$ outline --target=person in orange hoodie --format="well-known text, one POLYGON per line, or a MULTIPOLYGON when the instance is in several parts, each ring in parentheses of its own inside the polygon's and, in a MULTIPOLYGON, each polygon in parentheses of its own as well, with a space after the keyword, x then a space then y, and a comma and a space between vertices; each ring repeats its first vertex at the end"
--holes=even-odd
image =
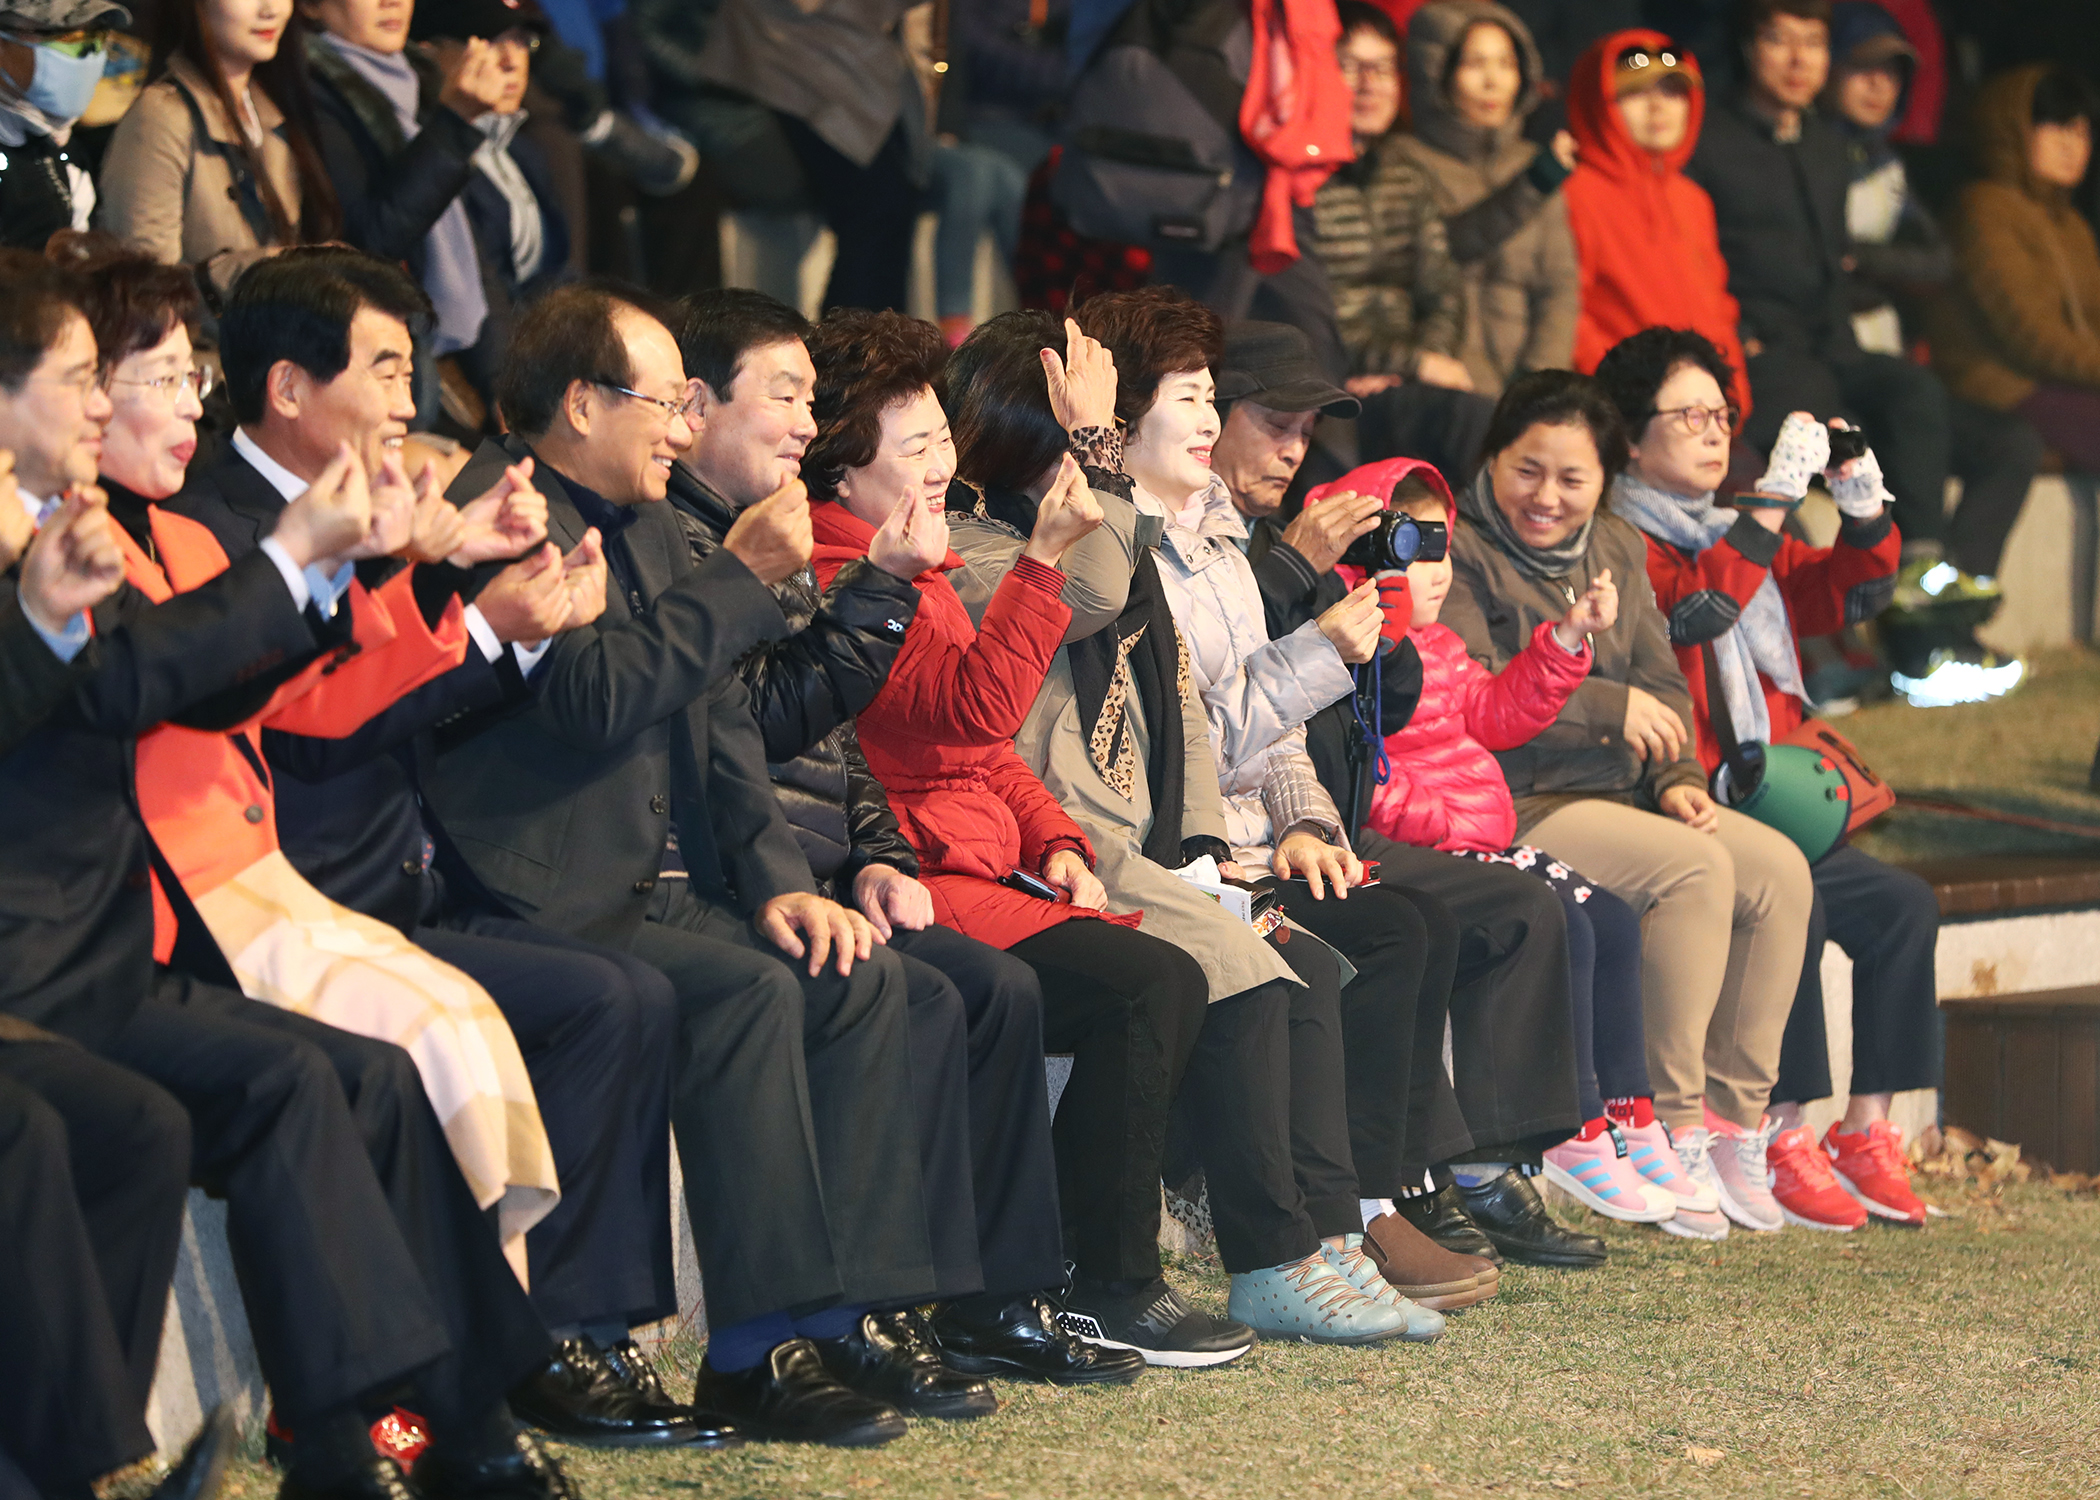
POLYGON ((1580 261, 1581 308, 1574 355, 1575 369, 1591 374, 1609 349, 1646 327, 1693 328, 1714 343, 1735 373, 1727 394, 1741 413, 1751 405, 1738 329, 1739 308, 1728 289, 1711 198, 1682 171, 1696 145, 1705 110, 1705 85, 1696 60, 1660 32, 1636 29, 1613 33, 1591 46, 1575 64, 1568 83, 1569 127, 1577 142, 1578 164, 1563 191, 1580 261))

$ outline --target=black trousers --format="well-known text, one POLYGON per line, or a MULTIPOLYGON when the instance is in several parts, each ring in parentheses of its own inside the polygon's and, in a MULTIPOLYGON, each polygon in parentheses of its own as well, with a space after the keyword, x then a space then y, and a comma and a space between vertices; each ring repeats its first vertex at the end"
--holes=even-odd
MULTIPOLYGON (((1345 1078, 1344 1110, 1352 1182, 1343 1202, 1338 1176, 1324 1193, 1307 1186, 1308 1210, 1323 1237, 1360 1229, 1359 1199, 1390 1196, 1419 1186, 1429 1158, 1410 1163, 1407 1148, 1412 1118, 1425 1128, 1433 1117, 1426 1104, 1453 1094, 1442 1061, 1442 1037, 1449 1010, 1449 967, 1458 949, 1458 924, 1438 902, 1412 899, 1397 886, 1374 885, 1316 901, 1305 881, 1264 881, 1281 892, 1290 919, 1346 955, 1358 974, 1339 994, 1331 1060, 1299 1062, 1301 1024, 1294 1018, 1292 1029, 1294 1120, 1305 1094, 1331 1091, 1330 1077, 1345 1078)), ((1295 968, 1323 949, 1299 940, 1282 949, 1295 968)), ((1450 1142, 1449 1151, 1463 1149, 1464 1142, 1450 1142)))
POLYGON ((2047 447, 2040 433, 2016 411, 2001 412, 1949 395, 1952 467, 1962 482, 1961 502, 1946 523, 1944 557, 1956 567, 1972 574, 1994 577, 2000 570, 2005 543, 2018 518, 2047 447))
POLYGON ((920 191, 909 175, 909 153, 902 124, 895 126, 869 165, 859 167, 799 119, 785 114, 776 115, 820 213, 836 237, 837 249, 824 300, 824 308, 853 307, 904 311, 920 191))
POLYGON ((669 1199, 669 1081, 678 1012, 669 980, 642 960, 519 921, 475 914, 458 918, 456 927, 421 927, 412 935, 418 945, 467 974, 488 991, 510 1025, 528 1070, 561 1182, 562 1201, 526 1235, 532 1302, 550 1328, 615 1321, 630 1327, 673 1315, 677 1310, 669 1199))
POLYGON ((88 1481, 151 1453, 154 1446, 144 1420, 179 1243, 190 1161, 189 1123, 180 1105, 163 1090, 71 1042, 0 1042, 0 1286, 0 1368, 6 1369, 7 1398, 0 1402, 0 1448, 39 1490, 81 1489, 88 1481))
POLYGON ((1359 856, 1380 861, 1379 881, 1416 900, 1424 892, 1441 904, 1459 932, 1449 999, 1455 1098, 1470 1145, 1453 1152, 1444 1148, 1454 1129, 1434 1096, 1423 1138, 1433 1144, 1424 1160, 1410 1142, 1408 1169, 1452 1159, 1526 1161, 1570 1134, 1582 1124, 1577 1096, 1566 920, 1552 889, 1516 871, 1400 844, 1366 829, 1354 839, 1359 856))
POLYGON ((1161 1174, 1171 1107, 1206 1019, 1208 988, 1201 966, 1179 947, 1133 929, 1093 919, 1072 919, 1015 944, 1007 952, 1035 970, 1042 992, 1045 1051, 1072 1054, 1073 1068, 1053 1119, 1052 1134, 1066 1253, 1080 1274, 1100 1281, 1157 1277, 1161 1174))
POLYGON ((1940 540, 1945 529, 1944 491, 1951 464, 1948 396, 1932 372, 1897 356, 1864 353, 1842 361, 1826 361, 1806 351, 1770 349, 1746 361, 1755 407, 1744 428, 1744 440, 1761 455, 1769 451, 1787 414, 1802 409, 1821 419, 1841 416, 1864 426, 1894 501, 1895 520, 1906 541, 1940 540))
POLYGON ((1784 1032, 1774 1103, 1805 1103, 1833 1095, 1820 965, 1824 942, 1833 940, 1853 961, 1853 1064, 1848 1093, 1870 1094, 1936 1086, 1941 1080, 1942 1030, 1936 1001, 1935 952, 1940 913, 1932 887, 1917 875, 1884 864, 1846 844, 1811 866, 1814 897, 1802 980, 1784 1032))
POLYGON ((629 950, 669 978, 680 1005, 670 1108, 712 1323, 725 1326, 775 1312, 806 1313, 838 1302, 888 1304, 932 1296, 935 1288, 915 1110, 906 980, 899 957, 882 948, 842 978, 831 963, 815 978, 757 933, 748 920, 694 897, 683 880, 665 880, 629 950))
POLYGON ((106 1056, 163 1086, 190 1114, 193 1180, 227 1202, 230 1244, 260 1362, 275 1401, 293 1426, 413 1376, 418 1407, 440 1433, 479 1419, 550 1352, 548 1337, 458 1169, 406 1051, 165 971, 154 993, 104 1049, 106 1056))
POLYGON ((945 1282, 951 1265, 974 1270, 976 1285, 940 1290, 943 1297, 974 1290, 1003 1295, 1039 1290, 1062 1282, 1063 1264, 1056 1171, 1044 1081, 1043 1002, 1035 971, 1006 952, 937 924, 917 931, 895 929, 888 946, 902 958, 909 986, 914 1079, 935 1266, 945 1282), (943 986, 957 994, 965 1033, 961 1055, 951 1042, 950 1007, 937 996, 943 986), (974 1204, 972 1215, 941 1210, 960 1196, 974 1204))

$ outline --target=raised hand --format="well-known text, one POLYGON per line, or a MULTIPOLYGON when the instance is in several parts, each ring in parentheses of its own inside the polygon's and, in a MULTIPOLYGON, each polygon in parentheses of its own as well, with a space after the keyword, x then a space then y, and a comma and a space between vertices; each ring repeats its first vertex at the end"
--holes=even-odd
POLYGON ((1068 433, 1084 427, 1110 427, 1114 425, 1118 379, 1112 355, 1100 342, 1083 333, 1074 319, 1066 318, 1067 351, 1063 357, 1050 347, 1040 350, 1053 414, 1068 433))
POLYGON ((483 38, 471 38, 466 41, 453 69, 444 80, 438 101, 471 122, 480 115, 494 110, 503 97, 504 81, 493 43, 483 38))
POLYGON ((745 510, 732 525, 723 542, 723 547, 738 558, 768 588, 794 574, 809 563, 814 543, 807 489, 799 477, 745 510))
POLYGON ((1058 565, 1067 549, 1102 524, 1103 512, 1093 497, 1080 466, 1067 454, 1061 461, 1058 475, 1038 507, 1036 523, 1022 554, 1053 567, 1058 565))
MULTIPOLYGON (((371 524, 364 541, 344 554, 352 561, 404 554, 409 548, 415 527, 418 497, 415 487, 409 482, 398 453, 390 450, 383 459, 380 472, 369 481, 371 524)), ((359 463, 355 470, 356 482, 365 483, 363 466, 359 463)))
MULTIPOLYGON (((460 511, 448 501, 442 492, 434 467, 425 464, 413 485, 415 499, 410 540, 405 555, 412 563, 427 564, 439 562, 457 550, 466 533, 466 525, 460 511)), ((397 466, 401 461, 391 453, 386 461, 388 466, 397 466)))
POLYGON ((1796 411, 1787 415, 1769 457, 1767 468, 1753 488, 1753 494, 1797 502, 1805 498, 1810 479, 1829 465, 1829 429, 1808 412, 1796 411))
MULTIPOLYGON (((550 542, 499 572, 479 593, 474 601, 500 642, 536 644, 568 626, 574 598, 562 555, 550 542)), ((601 578, 598 607, 603 609, 603 586, 601 578)))
POLYGON ((18 595, 22 610, 34 622, 55 635, 81 612, 93 607, 124 582, 124 559, 112 528, 104 492, 94 485, 74 485, 29 544, 22 565, 18 595))
POLYGON ((1554 627, 1556 639, 1571 652, 1580 650, 1585 640, 1592 634, 1609 630, 1615 622, 1618 610, 1618 592, 1610 570, 1601 570, 1582 597, 1571 607, 1566 617, 1554 627))
POLYGON ((0 448, 0 572, 11 568, 28 547, 35 533, 35 525, 20 502, 14 476, 14 456, 10 450, 0 448))
POLYGON ((920 494, 911 491, 898 502, 871 541, 867 555, 870 561, 893 577, 907 582, 938 565, 948 552, 950 534, 945 512, 930 512, 920 494))
POLYGON ((273 535, 297 567, 337 562, 365 542, 372 524, 371 496, 362 464, 348 443, 341 443, 336 454, 304 492, 288 504, 280 514, 273 535))
POLYGON ((481 496, 457 509, 463 521, 462 536, 447 559, 462 568, 516 557, 546 537, 547 501, 531 482, 535 462, 529 457, 506 468, 496 484, 481 496))
POLYGON ((1368 579, 1317 618, 1318 628, 1335 647, 1344 662, 1353 665, 1369 662, 1377 651, 1383 619, 1376 579, 1368 579))
POLYGON ((608 570, 599 531, 593 526, 563 560, 564 582, 570 598, 570 611, 562 629, 574 629, 595 622, 605 610, 608 570))
POLYGON ((1334 568, 1352 541, 1378 527, 1386 509, 1381 497, 1344 490, 1308 502, 1286 529, 1282 540, 1304 557, 1316 574, 1324 575, 1334 568))

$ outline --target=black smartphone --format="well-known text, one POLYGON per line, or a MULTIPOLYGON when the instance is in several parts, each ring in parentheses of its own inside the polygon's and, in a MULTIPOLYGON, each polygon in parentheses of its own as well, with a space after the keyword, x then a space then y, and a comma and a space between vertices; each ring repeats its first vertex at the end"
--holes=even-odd
POLYGON ((1054 902, 1061 898, 1058 889, 1039 877, 1024 870, 1016 869, 998 879, 997 883, 1031 896, 1054 902))

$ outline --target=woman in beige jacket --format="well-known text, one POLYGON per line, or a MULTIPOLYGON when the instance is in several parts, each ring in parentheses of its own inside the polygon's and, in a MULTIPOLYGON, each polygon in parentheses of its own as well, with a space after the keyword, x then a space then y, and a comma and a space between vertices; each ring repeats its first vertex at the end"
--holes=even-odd
POLYGON ((159 261, 203 268, 212 286, 223 293, 247 266, 289 245, 333 237, 338 226, 335 197, 315 146, 300 38, 286 35, 300 25, 290 0, 167 0, 154 47, 157 77, 118 124, 103 164, 98 224, 159 261))

